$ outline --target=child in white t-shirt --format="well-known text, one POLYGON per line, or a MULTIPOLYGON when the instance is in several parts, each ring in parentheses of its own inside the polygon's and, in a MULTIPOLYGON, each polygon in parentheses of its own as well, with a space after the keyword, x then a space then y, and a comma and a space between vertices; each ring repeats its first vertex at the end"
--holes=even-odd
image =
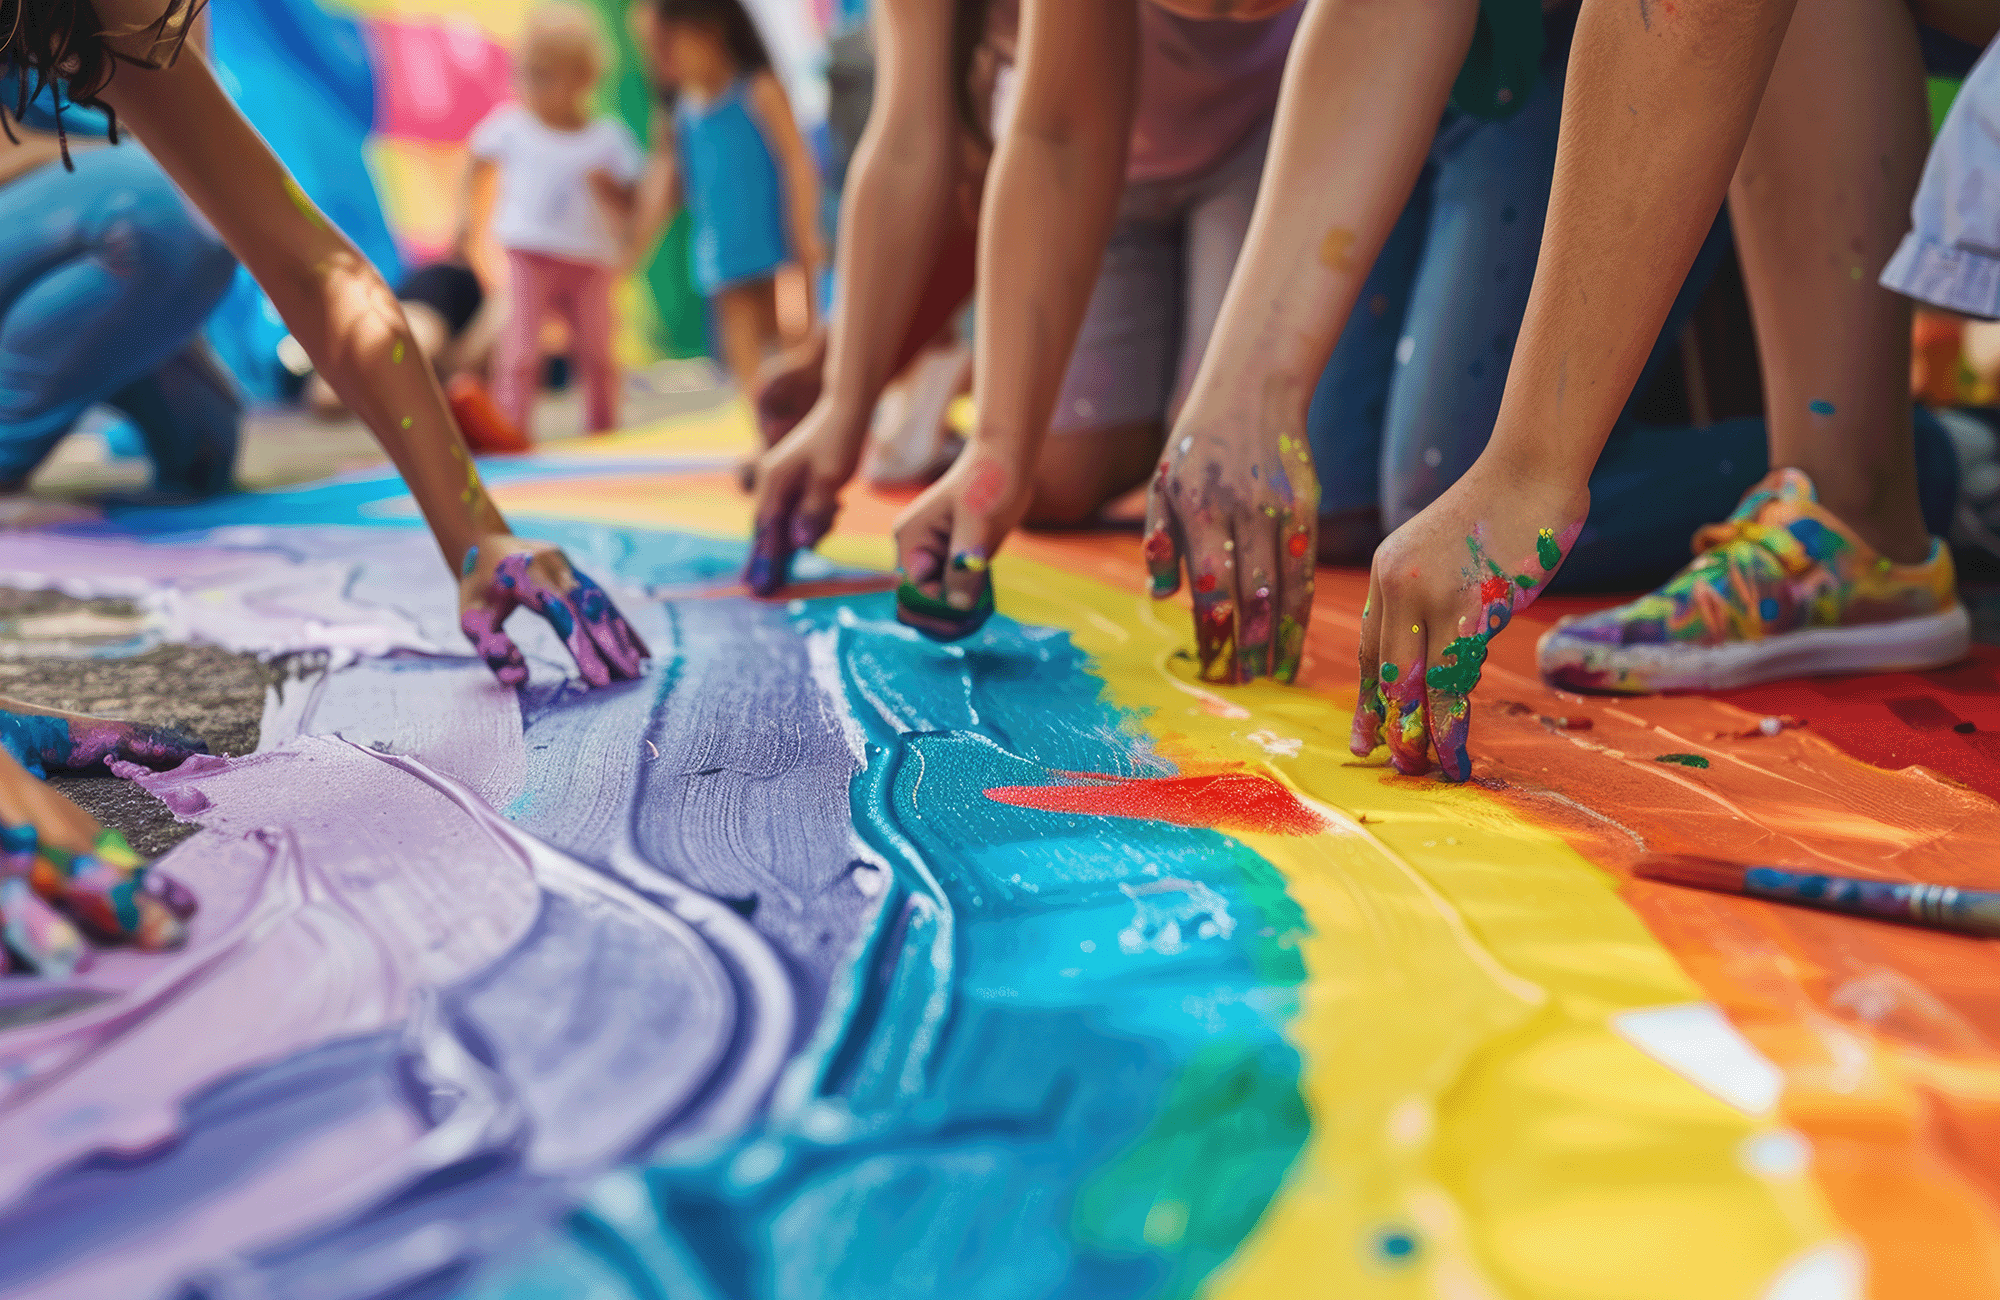
POLYGON ((518 51, 516 73, 520 101, 496 108, 471 135, 467 193, 497 166, 500 185, 492 219, 493 234, 507 254, 510 283, 509 308, 494 358, 494 395, 503 413, 528 434, 541 368, 541 327, 550 314, 560 316, 570 329, 571 371, 583 380, 589 431, 616 428, 620 378, 613 350, 612 281, 623 258, 643 157, 637 142, 623 123, 590 115, 589 99, 607 57, 592 13, 570 2, 542 3, 529 15, 518 51))

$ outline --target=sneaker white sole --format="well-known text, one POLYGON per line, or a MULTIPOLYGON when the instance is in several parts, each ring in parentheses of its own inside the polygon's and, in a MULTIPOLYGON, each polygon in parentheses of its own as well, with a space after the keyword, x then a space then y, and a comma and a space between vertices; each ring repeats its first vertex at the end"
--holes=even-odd
POLYGON ((1787 678, 1835 674, 1927 670, 1964 659, 1971 646, 1971 619, 1962 604, 1945 612, 1889 622, 1830 628, 1810 628, 1751 641, 1712 646, 1665 644, 1613 647, 1564 638, 1560 626, 1544 634, 1537 644, 1538 667, 1549 682, 1564 689, 1633 694, 1680 690, 1722 690, 1787 678))

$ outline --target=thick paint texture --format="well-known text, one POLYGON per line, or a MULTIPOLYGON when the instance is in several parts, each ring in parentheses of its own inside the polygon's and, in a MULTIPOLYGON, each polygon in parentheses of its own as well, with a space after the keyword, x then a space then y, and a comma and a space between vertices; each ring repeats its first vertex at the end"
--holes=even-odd
MULTIPOLYGON (((718 540, 569 525, 619 563, 592 560, 658 654, 645 679, 582 695, 546 631, 521 694, 500 689, 456 637, 442 566, 407 528, 392 547, 284 553, 311 532, 206 535, 225 608, 277 639, 311 632, 232 592, 264 591, 377 626, 440 631, 439 650, 348 667, 281 692, 266 723, 273 755, 327 742, 286 739, 329 728, 410 758, 342 751, 510 810, 539 903, 519 939, 392 1025, 328 1040, 181 1090, 175 1139, 70 1162, 1 1210, 0 1288, 32 1294, 149 1294, 194 1275, 193 1294, 767 1295, 999 1294, 1848 1296, 1925 1300, 1993 1295, 2000 1244, 1989 1202, 1995 974, 1985 944, 1627 881, 1637 854, 1736 843, 1778 862, 1826 859, 1860 876, 1892 854, 1902 876, 1987 888, 2000 822, 1991 797, 1920 771, 1863 766, 1830 745, 1817 719, 1861 698, 1880 754, 1915 736, 1946 760, 1999 726, 1977 673, 1746 697, 1748 712, 1696 698, 1580 703, 1539 685, 1523 629, 1491 644, 1475 711, 1480 784, 1413 782, 1341 758, 1361 592, 1334 571, 1301 655, 1305 691, 1199 685, 1179 617, 1152 617, 1132 540, 1018 537, 997 563, 1002 614, 967 640, 936 646, 895 625, 886 594, 760 607, 722 597, 748 527, 706 478, 615 477, 568 483, 501 485, 507 508, 710 527, 718 540), (988 790, 1182 790, 1214 773, 1282 787, 1330 828, 1306 835, 1180 827, 1131 809, 1018 807, 988 790), (309 597, 296 571, 338 553, 346 567, 309 597), (1670 751, 1709 758, 1702 771, 1652 761, 1670 751), (1757 719, 1782 711, 1807 720, 1766 735, 1757 719)), ((261 844, 217 823, 190 948, 162 959, 115 950, 70 986, 19 975, 0 982, 0 1013, 80 1018, 195 951, 267 862, 261 844)), ((205 819, 234 816, 233 763, 147 782, 205 819)), ((829 552, 882 557, 891 504, 859 492, 829 552)), ((78 581, 184 566, 127 544, 73 570, 78 581)), ((289 782, 291 805, 245 819, 300 817, 318 784, 289 782)), ((422 797, 416 784, 374 796, 392 810, 422 797)), ((461 853, 479 826, 441 820, 461 853)))
POLYGON ((1280 1035, 1300 972, 1288 940, 1299 921, 1278 880, 1256 856, 1216 831, 1010 807, 984 797, 986 788, 1042 781, 1051 769, 1158 770, 1158 762, 1127 721, 1098 702, 1099 686, 1063 637, 999 620, 967 643, 934 647, 890 622, 887 598, 807 602, 797 620, 823 681, 838 685, 861 758, 848 798, 856 840, 845 880, 867 881, 879 903, 803 1054, 792 1064, 765 1120, 738 1141, 699 1160, 670 1160, 600 1191, 571 1241, 481 1295, 536 1296, 559 1279, 587 1279, 605 1295, 646 1295, 677 1280, 694 1295, 1185 1295, 1241 1241, 1279 1186, 1305 1132, 1293 1051, 1280 1035))

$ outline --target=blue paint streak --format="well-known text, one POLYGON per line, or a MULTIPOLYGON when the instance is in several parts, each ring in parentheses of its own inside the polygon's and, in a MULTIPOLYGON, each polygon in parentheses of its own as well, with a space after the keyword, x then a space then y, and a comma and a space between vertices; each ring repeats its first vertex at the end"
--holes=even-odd
POLYGON ((1809 402, 1809 409, 1813 414, 1825 417, 1834 415, 1836 411, 1835 405, 1828 401, 1822 399, 1809 402))
POLYGON ((797 620, 801 632, 835 637, 844 693, 865 734, 867 764, 849 791, 855 831, 893 870, 893 882, 848 983, 827 1001, 834 1026, 793 1063, 797 1093, 780 1099, 760 1128, 719 1151, 665 1154, 572 1221, 569 1237, 473 1295, 521 1300, 592 1283, 594 1296, 1119 1296, 1189 1295, 1253 1227, 1306 1135, 1296 1053, 1282 1037, 1303 971, 1291 942, 1303 923, 1272 867, 1226 835, 1148 821, 1037 812, 988 801, 987 787, 1052 783, 1052 768, 1133 774, 1166 771, 1130 717, 1109 706, 1087 662, 1063 634, 997 618, 975 639, 944 648, 897 627, 887 595, 808 602, 797 620), (1224 902, 1233 931, 1202 936, 1192 916, 1178 943, 1134 925, 1140 902, 1126 892, 1168 879, 1198 883, 1224 902), (1151 1244, 1143 1233, 1154 1202, 1200 1196, 1151 1173, 1166 1167, 1189 1183, 1232 1181, 1248 1194, 1197 1210, 1183 1243, 1151 1244), (1211 1072, 1248 1087, 1256 1123, 1246 1139, 1234 1108, 1176 1103, 1176 1086, 1211 1072), (1154 1122, 1177 1105, 1170 1149, 1154 1122))
POLYGON ((68 724, 61 719, 38 715, 0 711, 0 745, 35 777, 46 777, 46 766, 60 766, 72 750, 68 724))

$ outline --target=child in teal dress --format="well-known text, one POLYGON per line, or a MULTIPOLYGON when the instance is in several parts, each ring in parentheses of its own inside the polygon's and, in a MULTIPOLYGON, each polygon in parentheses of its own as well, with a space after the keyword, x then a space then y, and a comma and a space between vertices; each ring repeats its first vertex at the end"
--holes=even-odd
POLYGON ((655 200, 649 225, 661 224, 674 205, 672 175, 692 221, 691 257, 694 282, 709 301, 721 361, 746 398, 754 395, 756 375, 768 351, 780 341, 775 288, 776 272, 788 262, 800 266, 809 285, 824 259, 818 231, 818 171, 755 25, 738 0, 655 0, 647 41, 674 115, 672 131, 655 130, 655 200))

